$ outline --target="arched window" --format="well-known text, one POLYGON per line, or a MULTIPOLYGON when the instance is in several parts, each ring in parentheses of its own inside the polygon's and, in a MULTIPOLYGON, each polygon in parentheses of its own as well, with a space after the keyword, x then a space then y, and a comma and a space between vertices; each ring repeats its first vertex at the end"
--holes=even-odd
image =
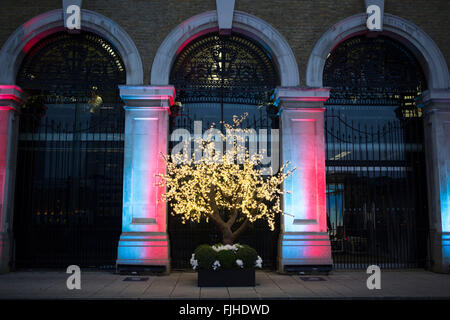
POLYGON ((123 117, 118 92, 118 85, 126 83, 124 65, 121 58, 113 46, 102 38, 92 33, 69 34, 65 32, 60 32, 42 40, 33 47, 24 59, 19 71, 16 83, 28 92, 29 98, 22 110, 24 114, 34 118, 35 122, 41 123, 41 120, 58 121, 62 125, 72 126, 74 130, 81 131, 100 126, 111 127, 111 121, 116 121, 118 117, 123 117))
POLYGON ((62 91, 80 95, 90 91, 92 86, 97 86, 100 91, 117 90, 117 83, 125 83, 125 74, 122 59, 113 47, 102 38, 92 33, 84 32, 77 34, 69 34, 65 32, 61 32, 46 38, 33 47, 24 59, 17 77, 17 83, 25 88, 42 90, 54 94, 58 94, 62 91))
POLYGON ((325 87, 331 87, 330 99, 326 103, 330 105, 346 105, 413 106, 414 98, 421 94, 426 88, 426 81, 422 70, 416 58, 406 47, 394 40, 384 36, 374 38, 359 36, 345 41, 331 52, 325 64, 323 78, 325 87))
POLYGON ((123 145, 124 113, 117 86, 126 82, 124 64, 116 49, 107 41, 95 34, 83 31, 78 34, 60 32, 43 39, 33 46, 24 58, 15 82, 29 95, 20 113, 20 131, 17 163, 15 213, 15 231, 17 247, 16 259, 18 266, 63 267, 73 263, 82 266, 111 266, 115 264, 118 240, 121 230, 123 170, 123 145))
POLYGON ((266 126, 271 120, 261 114, 261 110, 257 108, 269 100, 270 94, 279 83, 277 71, 269 51, 254 41, 242 35, 233 34, 228 36, 223 36, 216 34, 208 34, 194 40, 181 50, 172 68, 169 82, 176 87, 177 100, 183 104, 183 115, 189 119, 202 119, 208 122, 217 122, 223 120, 230 123, 233 115, 240 115, 248 111, 250 121, 259 121, 258 127, 266 126))

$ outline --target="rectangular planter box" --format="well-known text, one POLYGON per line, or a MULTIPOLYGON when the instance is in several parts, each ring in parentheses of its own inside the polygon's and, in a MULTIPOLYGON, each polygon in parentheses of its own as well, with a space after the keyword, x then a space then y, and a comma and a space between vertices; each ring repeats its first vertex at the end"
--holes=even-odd
POLYGON ((221 270, 213 271, 215 270, 208 270, 200 269, 198 272, 198 287, 230 287, 251 286, 255 286, 255 269, 243 269, 221 270))

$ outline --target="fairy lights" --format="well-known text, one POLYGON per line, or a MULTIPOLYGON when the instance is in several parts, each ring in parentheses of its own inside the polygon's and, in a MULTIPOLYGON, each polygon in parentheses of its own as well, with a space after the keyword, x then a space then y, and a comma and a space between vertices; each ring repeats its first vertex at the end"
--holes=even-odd
MULTIPOLYGON (((233 124, 223 124, 227 131, 239 132, 243 134, 234 134, 230 149, 230 136, 220 133, 221 141, 228 146, 226 153, 217 152, 217 142, 212 138, 217 136, 218 131, 208 130, 214 134, 194 138, 194 142, 201 147, 203 157, 190 157, 187 152, 163 156, 167 166, 167 174, 160 174, 159 185, 166 185, 167 190, 161 200, 168 202, 172 209, 172 214, 181 216, 182 222, 191 221, 199 222, 204 218, 207 223, 211 220, 218 225, 223 235, 223 242, 230 245, 245 229, 247 225, 261 219, 266 220, 271 230, 274 230, 275 216, 282 213, 281 206, 281 196, 285 193, 280 187, 283 182, 295 169, 288 169, 289 163, 285 163, 277 173, 264 178, 260 167, 262 158, 260 154, 250 154, 245 147, 245 137, 248 129, 243 129, 239 127, 246 115, 239 118, 234 115, 233 124), (238 222, 243 222, 237 230, 233 231, 232 226, 238 222)), ((186 143, 186 150, 189 150, 191 141, 186 143)))

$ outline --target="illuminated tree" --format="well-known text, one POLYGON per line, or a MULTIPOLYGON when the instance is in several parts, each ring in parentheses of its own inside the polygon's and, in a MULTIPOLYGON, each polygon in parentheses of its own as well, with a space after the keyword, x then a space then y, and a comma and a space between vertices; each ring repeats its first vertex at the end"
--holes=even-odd
POLYGON ((217 225, 222 235, 224 244, 232 244, 248 225, 260 219, 266 220, 271 230, 274 230, 275 216, 282 213, 281 206, 281 197, 286 191, 281 191, 281 184, 295 169, 287 170, 288 163, 284 164, 276 174, 264 177, 261 170, 261 154, 251 154, 245 147, 245 137, 248 131, 239 127, 246 115, 239 119, 235 117, 232 125, 224 124, 226 131, 225 135, 213 127, 207 131, 206 137, 194 139, 194 143, 200 148, 202 157, 190 157, 191 140, 185 142, 183 152, 169 156, 164 156, 167 166, 167 174, 161 176, 160 185, 166 184, 166 192, 161 200, 167 201, 172 209, 172 214, 181 216, 182 223, 189 221, 200 222, 203 218, 207 222, 212 221, 217 225), (225 153, 222 152, 224 145, 228 146, 225 153))

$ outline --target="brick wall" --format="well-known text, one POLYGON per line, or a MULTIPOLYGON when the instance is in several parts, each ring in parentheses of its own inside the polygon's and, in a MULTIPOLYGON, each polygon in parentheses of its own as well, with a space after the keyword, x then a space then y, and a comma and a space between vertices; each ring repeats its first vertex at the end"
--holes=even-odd
MULTIPOLYGON (((236 9, 252 14, 266 21, 276 28, 285 38, 292 48, 298 63, 302 84, 304 85, 306 66, 312 48, 321 35, 330 27, 341 19, 365 11, 364 0, 236 0, 236 9)), ((205 11, 215 10, 215 0, 83 0, 83 8, 98 12, 110 18, 120 25, 133 39, 143 60, 145 83, 149 83, 151 67, 157 49, 169 32, 185 19, 205 11)), ((424 30, 438 45, 446 59, 448 65, 450 65, 450 27, 447 22, 450 11, 450 0, 385 0, 385 12, 399 16, 411 21, 424 30)), ((2 45, 13 31, 26 21, 41 13, 62 7, 62 0, 1 0, 0 45, 2 45)))

